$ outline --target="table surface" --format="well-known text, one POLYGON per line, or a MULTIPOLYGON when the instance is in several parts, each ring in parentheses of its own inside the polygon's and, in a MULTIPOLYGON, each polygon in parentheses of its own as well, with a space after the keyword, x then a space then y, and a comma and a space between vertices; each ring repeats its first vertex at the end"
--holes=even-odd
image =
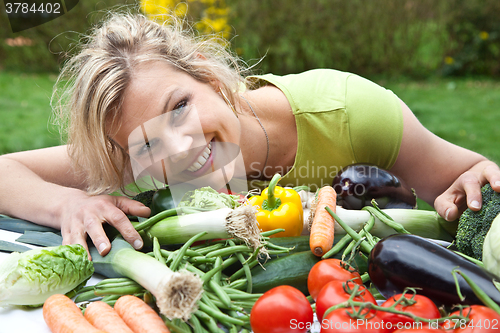
MULTIPOLYGON (((42 308, 28 309, 16 306, 11 306, 9 307, 0 307, 0 333, 24 333, 28 332, 33 333, 51 333, 50 329, 47 326, 43 318, 42 308)), ((22 234, 8 231, 0 230, 0 240, 6 240, 4 241, 14 242, 22 234)), ((100 278, 93 276, 87 283, 87 285, 93 285, 100 281, 100 278)), ((4 252, 0 252, 0 263, 7 258, 9 254, 4 252)), ((36 248, 36 246, 27 245, 29 244, 18 243, 32 248, 36 248)))

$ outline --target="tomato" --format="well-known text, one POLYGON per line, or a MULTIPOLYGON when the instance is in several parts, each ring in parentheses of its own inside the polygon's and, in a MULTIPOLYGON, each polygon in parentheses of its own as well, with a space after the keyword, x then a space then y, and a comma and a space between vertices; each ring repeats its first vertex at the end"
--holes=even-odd
MULTIPOLYGON (((469 316, 470 321, 466 322, 465 320, 459 321, 448 321, 444 323, 443 328, 448 329, 455 327, 454 333, 463 333, 482 332, 480 333, 498 332, 500 328, 500 315, 493 310, 485 306, 479 305, 472 305, 469 307, 463 309, 462 314, 464 316, 469 316)), ((451 313, 451 315, 460 315, 460 310, 451 313)))
POLYGON ((375 315, 369 314, 367 315, 366 319, 357 319, 352 317, 353 311, 351 308, 340 308, 332 311, 321 320, 321 329, 320 333, 385 333, 386 331, 382 319, 375 315))
POLYGON ((317 296, 324 285, 333 280, 337 280, 346 281, 354 278, 357 284, 362 284, 361 278, 359 273, 350 271, 344 268, 345 263, 338 259, 330 258, 332 259, 325 259, 320 261, 313 266, 309 273, 307 282, 310 295, 316 301, 317 296))
MULTIPOLYGON (((335 280, 327 283, 321 290, 318 295, 316 303, 316 312, 318 320, 322 318, 327 309, 332 306, 346 301, 350 298, 351 294, 345 291, 351 289, 353 289, 356 284, 351 281, 335 281, 335 280)), ((360 285, 358 290, 359 296, 355 296, 353 299, 354 301, 363 302, 370 302, 376 305, 376 300, 370 292, 364 285, 360 285)))
MULTIPOLYGON (((431 301, 428 297, 421 295, 408 293, 404 295, 407 300, 412 298, 416 303, 410 305, 400 304, 396 305, 396 310, 413 314, 413 315, 427 319, 437 319, 441 317, 440 311, 433 301, 431 301)), ((387 312, 379 311, 378 314, 387 324, 388 332, 393 332, 398 328, 398 323, 401 323, 399 327, 403 328, 405 323, 412 323, 415 321, 407 316, 387 312)), ((398 300, 402 297, 402 294, 397 294, 385 301, 382 305, 382 307, 391 307, 398 300)))
POLYGON ((306 332, 312 327, 313 321, 313 311, 311 306, 304 294, 294 287, 283 285, 274 288, 266 292, 257 300, 252 309, 250 315, 250 323, 254 333, 270 333, 301 332, 306 332))

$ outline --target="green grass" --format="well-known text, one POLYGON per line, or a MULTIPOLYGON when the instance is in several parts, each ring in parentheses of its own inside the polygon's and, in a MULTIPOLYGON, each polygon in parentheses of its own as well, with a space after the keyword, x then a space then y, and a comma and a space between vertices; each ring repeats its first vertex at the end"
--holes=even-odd
POLYGON ((431 131, 442 138, 455 144, 477 152, 500 164, 500 151, 498 144, 500 140, 500 81, 494 81, 486 79, 459 79, 455 80, 447 79, 440 79, 423 82, 382 82, 385 86, 393 91, 410 107, 421 123, 431 131))
POLYGON ((56 76, 52 74, 23 74, 8 72, 0 72, 0 154, 52 146, 60 144, 59 134, 56 128, 50 124, 49 120, 51 112, 50 99, 52 89, 56 76))

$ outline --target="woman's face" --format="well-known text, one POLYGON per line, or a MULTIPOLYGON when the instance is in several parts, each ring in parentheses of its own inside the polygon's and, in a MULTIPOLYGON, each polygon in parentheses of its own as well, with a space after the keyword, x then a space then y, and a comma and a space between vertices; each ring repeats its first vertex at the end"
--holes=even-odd
POLYGON ((113 138, 129 154, 135 179, 150 175, 161 182, 170 184, 191 183, 196 187, 209 186, 219 189, 234 175, 236 157, 239 153, 240 127, 238 119, 218 92, 216 85, 200 82, 188 74, 174 68, 165 62, 157 61, 140 65, 134 72, 130 83, 125 92, 125 96, 121 110, 120 125, 113 138))

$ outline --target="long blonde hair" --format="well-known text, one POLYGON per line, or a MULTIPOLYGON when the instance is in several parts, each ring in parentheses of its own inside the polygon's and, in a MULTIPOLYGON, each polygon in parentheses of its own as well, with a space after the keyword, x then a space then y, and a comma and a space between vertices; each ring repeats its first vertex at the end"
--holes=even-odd
POLYGON ((143 14, 115 13, 109 14, 102 24, 94 29, 81 43, 81 50, 66 62, 57 81, 52 98, 52 105, 67 138, 68 152, 77 169, 84 173, 87 183, 87 191, 92 194, 107 193, 124 187, 124 174, 130 171, 129 157, 124 150, 110 139, 110 130, 119 124, 121 103, 124 97, 124 92, 131 79, 131 73, 139 63, 154 60, 166 61, 174 67, 191 75, 202 82, 219 81, 221 89, 234 105, 239 85, 243 80, 242 73, 244 68, 238 58, 214 37, 196 37, 191 30, 184 28, 184 23, 173 18, 163 25, 147 19, 143 14))

